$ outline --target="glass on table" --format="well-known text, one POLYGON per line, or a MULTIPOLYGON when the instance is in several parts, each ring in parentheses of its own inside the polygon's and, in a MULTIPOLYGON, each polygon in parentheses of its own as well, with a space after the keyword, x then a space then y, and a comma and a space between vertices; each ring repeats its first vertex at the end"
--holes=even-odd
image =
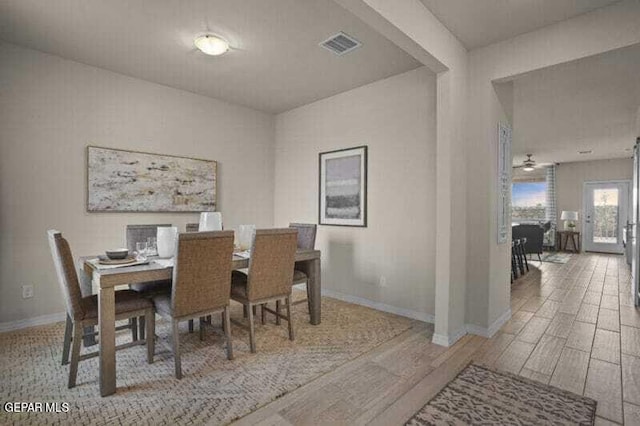
POLYGON ((136 260, 142 262, 147 260, 147 242, 136 242, 136 260))
POLYGON ((148 237, 147 240, 147 255, 150 256, 156 256, 158 255, 157 250, 157 238, 155 237, 148 237))

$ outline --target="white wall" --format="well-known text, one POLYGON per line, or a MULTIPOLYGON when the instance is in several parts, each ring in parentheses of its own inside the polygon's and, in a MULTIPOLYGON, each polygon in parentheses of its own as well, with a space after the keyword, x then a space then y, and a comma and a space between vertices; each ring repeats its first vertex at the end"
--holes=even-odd
MULTIPOLYGON (((557 166, 557 186, 556 190, 558 217, 563 210, 574 211, 579 211, 578 229, 581 229, 584 214, 583 209, 583 183, 589 181, 628 180, 632 180, 633 161, 630 157, 623 159, 616 159, 562 163, 557 166)), ((562 229, 562 221, 559 220, 560 229, 562 229)))
POLYGON ((105 249, 123 244, 125 225, 135 223, 172 223, 184 229, 185 223, 197 221, 197 214, 86 213, 85 150, 87 145, 94 145, 218 160, 218 201, 227 227, 250 222, 264 227, 273 225, 273 188, 275 119, 271 115, 121 75, 8 44, 0 44, 0 199, 0 323, 62 312, 64 308, 47 245, 45 230, 56 227, 69 239, 74 255, 99 253, 105 249), (35 298, 21 299, 22 284, 34 284, 35 298))
POLYGON ((407 51, 437 74, 437 114, 436 181, 436 282, 436 318, 433 339, 437 344, 450 345, 469 330, 486 336, 488 330, 467 327, 465 323, 465 300, 467 292, 467 268, 459 267, 467 263, 465 246, 467 237, 466 222, 467 209, 466 190, 466 168, 459 166, 465 163, 468 152, 465 141, 465 125, 467 118, 467 51, 450 31, 418 0, 389 1, 385 0, 335 0, 407 51))
POLYGON ((318 216, 318 153, 361 145, 368 145, 368 228, 319 226, 317 246, 322 251, 323 289, 385 305, 380 307, 424 319, 432 319, 434 312, 434 298, 436 214, 435 198, 436 194, 436 76, 423 67, 295 109, 276 116, 275 224, 283 226, 295 221, 316 223, 318 216), (379 286, 380 276, 386 277, 386 287, 379 286))
POLYGON ((497 123, 503 120, 508 122, 508 108, 497 94, 493 83, 509 80, 519 75, 546 67, 640 43, 640 2, 632 1, 619 3, 497 43, 469 52, 468 110, 467 141, 469 154, 467 187, 468 191, 467 208, 473 215, 467 215, 468 249, 467 275, 469 288, 485 296, 476 303, 469 303, 467 307, 467 321, 477 325, 494 327, 509 310, 510 293, 509 278, 509 245, 496 243, 496 215, 497 181, 495 177, 496 161, 497 123))

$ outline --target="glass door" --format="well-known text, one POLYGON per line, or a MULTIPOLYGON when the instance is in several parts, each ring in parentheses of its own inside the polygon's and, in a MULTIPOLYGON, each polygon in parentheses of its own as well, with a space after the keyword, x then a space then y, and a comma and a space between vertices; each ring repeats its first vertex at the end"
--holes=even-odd
POLYGON ((620 254, 624 253, 623 234, 627 221, 627 215, 629 199, 629 182, 593 182, 584 184, 584 250, 589 251, 620 254))

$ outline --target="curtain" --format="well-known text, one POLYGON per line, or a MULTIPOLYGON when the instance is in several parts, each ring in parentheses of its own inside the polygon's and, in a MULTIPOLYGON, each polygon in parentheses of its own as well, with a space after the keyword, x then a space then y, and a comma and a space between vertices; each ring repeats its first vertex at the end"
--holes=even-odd
POLYGON ((556 232, 557 226, 557 215, 556 192, 556 164, 546 167, 546 180, 547 186, 546 195, 545 220, 551 223, 551 227, 549 231, 545 233, 544 245, 547 246, 555 247, 556 232))

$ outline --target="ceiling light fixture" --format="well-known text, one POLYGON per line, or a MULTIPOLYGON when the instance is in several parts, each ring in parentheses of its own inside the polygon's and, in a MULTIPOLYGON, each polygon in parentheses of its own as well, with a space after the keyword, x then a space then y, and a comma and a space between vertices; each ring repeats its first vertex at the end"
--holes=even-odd
POLYGON ((206 34, 195 38, 194 43, 197 48, 204 53, 208 55, 216 56, 221 55, 225 53, 229 50, 229 43, 221 37, 214 35, 210 34, 206 34))
POLYGON ((594 151, 590 150, 585 150, 583 151, 579 151, 578 153, 582 155, 590 154, 594 151))

